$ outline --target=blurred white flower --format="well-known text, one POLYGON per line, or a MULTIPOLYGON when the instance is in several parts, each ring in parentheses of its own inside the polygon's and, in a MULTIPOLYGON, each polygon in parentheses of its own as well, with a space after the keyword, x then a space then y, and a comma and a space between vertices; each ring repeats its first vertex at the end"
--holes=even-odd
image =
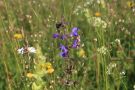
POLYGON ((114 68, 118 65, 115 63, 109 63, 109 66, 107 67, 112 68, 114 68))
POLYGON ((109 63, 109 65, 107 67, 107 72, 105 72, 109 75, 112 74, 112 71, 115 67, 116 69, 117 64, 115 63, 109 63))
POLYGON ((120 72, 120 75, 124 76, 125 75, 125 71, 121 71, 123 72, 120 72))
POLYGON ((19 54, 30 53, 36 53, 36 49, 33 47, 23 47, 17 50, 19 54))
POLYGON ((135 90, 135 84, 133 87, 134 89, 135 90))
POLYGON ((94 27, 98 27, 104 29, 108 28, 107 27, 107 23, 103 20, 102 21, 101 17, 93 17, 90 19, 91 25, 92 23, 94 27))
POLYGON ((126 29, 125 34, 130 35, 131 33, 127 30, 126 29))
POLYGON ((97 49, 97 52, 101 53, 99 54, 104 54, 105 55, 108 51, 108 50, 105 46, 101 46, 103 47, 97 49))
POLYGON ((120 39, 115 39, 115 42, 119 44, 121 43, 120 39))
POLYGON ((86 0, 84 4, 84 7, 86 7, 92 4, 93 4, 94 0, 86 0))
POLYGON ((97 38, 94 38, 94 41, 97 42, 97 38))
POLYGON ((28 47, 28 52, 32 53, 36 53, 36 49, 33 47, 28 47))
POLYGON ((135 8, 133 8, 132 11, 135 12, 135 8))
POLYGON ((19 54, 24 54, 24 48, 21 48, 17 50, 19 54))
POLYGON ((104 9, 105 7, 105 1, 103 0, 97 0, 97 4, 100 4, 104 9))
POLYGON ((116 67, 116 63, 113 63, 112 66, 112 68, 115 68, 116 67))

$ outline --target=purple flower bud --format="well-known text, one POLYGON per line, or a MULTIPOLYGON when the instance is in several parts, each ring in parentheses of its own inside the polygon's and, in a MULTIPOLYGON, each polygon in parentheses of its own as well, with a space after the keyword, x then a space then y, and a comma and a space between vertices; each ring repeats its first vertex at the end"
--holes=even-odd
POLYGON ((72 29, 72 33, 70 34, 71 38, 73 36, 78 36, 78 32, 79 28, 75 27, 73 28, 72 29))
POLYGON ((55 33, 54 35, 53 33, 53 38, 58 38, 59 36, 59 34, 55 33))

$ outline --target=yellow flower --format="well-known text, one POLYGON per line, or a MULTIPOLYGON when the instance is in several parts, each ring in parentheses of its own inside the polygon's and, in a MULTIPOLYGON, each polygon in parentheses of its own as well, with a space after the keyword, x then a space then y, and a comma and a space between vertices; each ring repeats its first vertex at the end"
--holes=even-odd
POLYGON ((78 53, 79 56, 81 57, 85 57, 85 53, 84 49, 81 48, 78 53))
POLYGON ((23 37, 23 35, 21 34, 14 34, 14 38, 17 39, 22 39, 23 37))
POLYGON ((54 70, 53 68, 49 68, 47 71, 47 73, 51 74, 52 72, 53 74, 54 70))
POLYGON ((47 69, 52 68, 52 64, 49 62, 42 64, 40 66, 41 69, 47 69))
POLYGON ((128 0, 127 5, 130 9, 131 8, 135 6, 135 4, 133 2, 129 1, 128 0))
POLYGON ((100 17, 101 15, 101 13, 100 12, 96 12, 95 15, 96 17, 100 17))
POLYGON ((27 75, 25 75, 29 78, 32 78, 33 76, 33 74, 31 73, 27 73, 27 75))
POLYGON ((54 71, 52 64, 49 62, 47 62, 43 64, 40 64, 40 69, 43 70, 48 71, 46 72, 50 74, 53 73, 54 71))
POLYGON ((45 64, 47 69, 48 69, 52 68, 52 64, 49 62, 48 62, 45 64))

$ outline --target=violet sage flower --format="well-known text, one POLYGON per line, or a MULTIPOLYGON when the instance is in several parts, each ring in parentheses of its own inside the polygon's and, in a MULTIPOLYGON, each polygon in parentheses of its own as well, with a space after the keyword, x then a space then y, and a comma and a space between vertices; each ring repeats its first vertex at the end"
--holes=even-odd
POLYGON ((53 38, 58 38, 59 36, 58 32, 57 34, 56 32, 54 35, 53 33, 53 38))
POLYGON ((80 42, 76 39, 73 41, 72 48, 77 48, 79 46, 78 42, 80 42))
POLYGON ((68 48, 65 46, 61 44, 60 43, 60 47, 61 53, 60 51, 60 56, 65 57, 69 56, 68 55, 68 48))
POLYGON ((78 32, 79 28, 75 27, 71 29, 73 30, 72 31, 70 35, 71 37, 74 36, 78 36, 78 32))

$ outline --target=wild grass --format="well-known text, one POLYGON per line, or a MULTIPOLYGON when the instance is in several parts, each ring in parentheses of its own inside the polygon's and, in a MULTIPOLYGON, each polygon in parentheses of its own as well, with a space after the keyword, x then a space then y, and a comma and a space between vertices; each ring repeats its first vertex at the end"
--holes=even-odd
POLYGON ((135 2, 132 0, 66 0, 0 0, 0 90, 134 90, 135 88, 135 23, 135 2), (60 44, 67 45, 68 47, 68 56, 64 57, 60 56, 60 44), (68 35, 72 32, 72 27, 78 27, 79 29, 77 37, 72 36, 68 35), (53 38, 53 34, 66 35, 66 39, 63 40, 58 38, 53 38), (72 48, 72 44, 75 39, 79 40, 77 48, 72 48), (60 24, 60 28, 56 27, 56 24, 60 24))

